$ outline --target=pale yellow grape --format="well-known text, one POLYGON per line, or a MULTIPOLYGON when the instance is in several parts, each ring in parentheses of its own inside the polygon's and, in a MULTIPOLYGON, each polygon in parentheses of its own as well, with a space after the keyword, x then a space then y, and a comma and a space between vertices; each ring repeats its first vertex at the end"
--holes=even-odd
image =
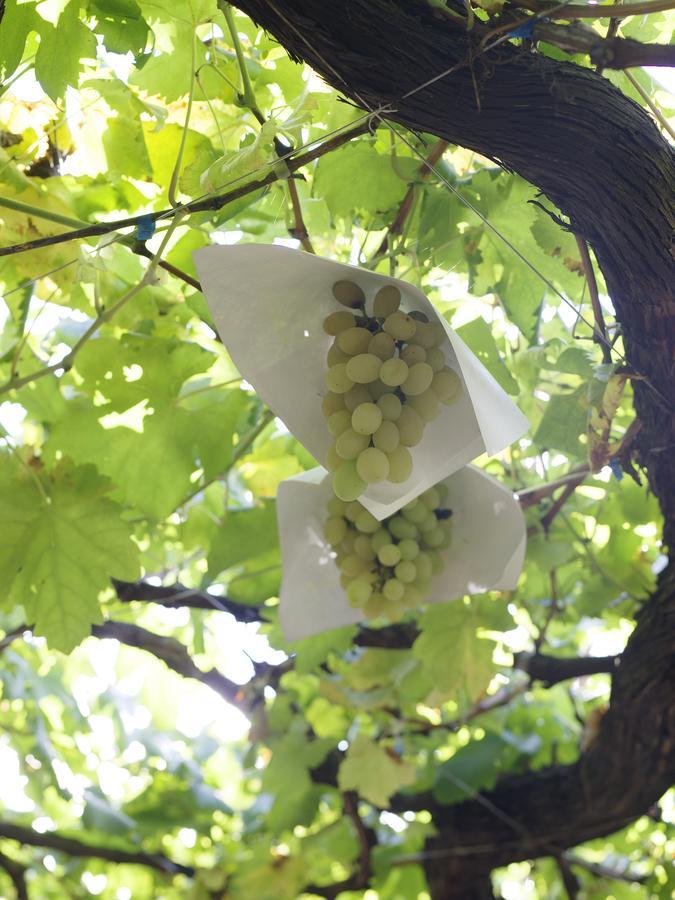
POLYGON ((444 539, 444 532, 438 525, 424 534, 424 543, 430 548, 435 549, 440 547, 444 539))
POLYGON ((417 325, 414 338, 414 343, 419 345, 426 350, 432 349, 435 345, 436 339, 436 333, 434 328, 430 323, 424 322, 418 322, 417 325))
POLYGON ((416 332, 416 324, 415 320, 400 310, 388 315, 383 324, 383 330, 396 340, 409 340, 416 332))
POLYGON ((334 336, 348 328, 354 327, 356 323, 356 319, 354 315, 347 311, 338 311, 329 315, 324 319, 323 328, 326 334, 334 336))
POLYGON ((414 365, 417 363, 422 363, 426 361, 426 352, 419 344, 407 344, 400 352, 399 356, 409 367, 414 365))
POLYGON ((435 392, 430 388, 418 395, 414 396, 407 396, 406 403, 417 412, 422 420, 425 424, 432 421, 437 417, 439 409, 439 401, 435 392))
POLYGON ((374 591, 368 600, 364 605, 364 614, 369 618, 376 618, 386 614, 389 602, 385 596, 380 592, 374 591))
POLYGON ((347 504, 346 509, 344 515, 347 520, 352 523, 355 523, 357 518, 363 507, 358 501, 353 501, 347 504))
POLYGON ((327 363, 329 367, 341 363, 346 363, 351 357, 340 349, 338 345, 334 342, 329 349, 326 358, 327 363))
POLYGON ((446 549, 450 546, 452 538, 452 533, 450 529, 441 526, 443 537, 439 545, 438 549, 442 550, 446 549))
POLYGON ((374 316, 379 317, 386 317, 398 310, 401 302, 401 295, 399 289, 393 285, 387 285, 380 289, 374 298, 373 311, 374 316))
POLYGON ((445 356, 441 349, 433 348, 426 351, 426 361, 431 367, 435 373, 441 370, 445 365, 445 356))
POLYGON ((337 346, 343 352, 351 356, 366 352, 372 336, 369 330, 358 326, 347 329, 339 334, 336 339, 337 346))
POLYGON ((445 330, 443 326, 440 322, 431 322, 431 326, 434 336, 434 342, 433 347, 438 348, 445 341, 447 336, 445 330))
POLYGON ((371 536, 367 534, 361 534, 356 539, 354 545, 354 550, 358 556, 368 562, 375 560, 376 556, 375 550, 373 549, 371 536))
POLYGON ((334 493, 341 499, 347 501, 356 499, 363 491, 366 487, 366 482, 358 475, 356 464, 352 459, 344 462, 335 470, 332 481, 334 493))
MULTIPOLYGON (((415 364, 409 368, 408 376, 401 386, 403 392, 407 395, 416 396, 424 392, 430 387, 435 376, 432 369, 427 363, 422 362, 415 364)), ((350 361, 347 365, 347 372, 350 378, 352 377, 349 371, 350 361)))
POLYGON ((380 381, 391 387, 395 387, 403 384, 407 378, 409 370, 407 364, 397 356, 382 363, 379 373, 380 381))
POLYGON ((417 499, 405 505, 401 511, 401 515, 407 520, 415 524, 418 524, 422 522, 428 517, 428 508, 417 499))
POLYGON ((377 379, 381 368, 384 364, 377 356, 367 353, 360 353, 352 358, 346 365, 346 373, 348 377, 353 383, 364 384, 369 384, 377 379))
POLYGON ((366 509, 362 507, 354 523, 358 531, 367 534, 374 534, 379 529, 380 525, 379 521, 366 509))
POLYGON ((428 552, 424 551, 420 551, 415 559, 415 564, 417 568, 418 578, 424 580, 426 580, 430 578, 432 574, 432 561, 428 552))
POLYGON ((414 582, 417 576, 417 569, 414 563, 408 560, 403 560, 396 565, 395 570, 395 574, 397 579, 405 584, 410 584, 414 582))
POLYGON ((333 444, 328 450, 325 462, 325 467, 329 472, 333 472, 341 465, 344 460, 337 452, 335 444, 333 444))
POLYGON ((388 458, 382 451, 373 447, 369 447, 360 453, 356 463, 357 472, 360 478, 368 484, 377 483, 386 480, 389 474, 390 466, 388 458))
POLYGON ((345 409, 345 402, 343 395, 330 392, 328 392, 324 397, 322 401, 322 411, 324 416, 328 417, 335 412, 345 409))
POLYGON ((377 380, 368 385, 368 389, 371 399, 377 402, 381 397, 391 392, 391 387, 385 384, 378 378, 377 380))
POLYGON ((349 428, 338 437, 335 444, 336 451, 340 458, 344 460, 355 460, 359 455, 363 451, 367 448, 370 442, 369 436, 356 433, 353 429, 349 428))
POLYGON ((351 415, 351 427, 357 434, 366 435, 370 435, 377 431, 382 422, 382 413, 378 406, 371 402, 367 402, 359 405, 351 415))
POLYGON ((340 583, 342 588, 346 591, 353 578, 350 577, 342 573, 340 576, 340 583))
POLYGON ((432 570, 432 574, 436 575, 442 573, 444 568, 443 560, 441 554, 436 550, 433 549, 428 551, 429 556, 431 560, 432 570))
POLYGON ((404 447, 415 446, 422 440, 424 423, 418 413, 406 403, 397 422, 397 426, 399 430, 400 442, 404 447))
POLYGON ((343 516, 347 507, 346 503, 333 495, 327 504, 327 510, 330 516, 343 516))
POLYGON ((438 525, 438 520, 433 512, 429 512, 428 517, 424 518, 420 523, 416 523, 420 533, 423 537, 428 532, 435 529, 438 525))
POLYGON ((446 405, 450 405, 461 395, 462 383, 460 378, 455 371, 447 367, 434 374, 431 386, 441 402, 446 405))
POLYGON ((358 576, 366 570, 368 566, 367 562, 354 553, 351 553, 344 558, 341 565, 343 573, 349 576, 358 576))
POLYGON ((376 553, 386 544, 391 542, 391 537, 388 531, 385 528, 381 527, 372 535, 371 544, 374 551, 376 553))
POLYGON ((377 356, 383 361, 389 359, 395 355, 396 349, 396 345, 394 340, 390 335, 383 332, 379 332, 372 337, 368 345, 367 351, 372 354, 377 356))
POLYGON ((354 384, 347 375, 345 363, 340 363, 333 366, 327 371, 325 380, 327 386, 332 393, 343 394, 347 392, 354 384))
POLYGON ((328 543, 334 546, 340 544, 343 540, 347 531, 347 524, 342 517, 332 516, 326 520, 324 528, 324 534, 328 543))
POLYGON ((337 437, 350 427, 351 419, 351 415, 348 410, 343 409, 329 415, 327 422, 329 431, 332 436, 337 437))
POLYGON ((425 592, 420 591, 417 586, 410 584, 406 584, 403 597, 401 602, 404 604, 407 609, 413 609, 419 606, 423 601, 425 592))
POLYGON ((389 465, 389 473, 388 478, 393 483, 404 483, 411 475, 413 466, 412 457, 407 448, 399 445, 392 453, 388 455, 389 465))
POLYGON ((393 578, 386 581, 383 586, 382 592, 387 599, 393 602, 400 600, 403 596, 405 588, 403 584, 397 579, 393 578))
POLYGON ((424 313, 415 309, 408 314, 416 321, 425 323, 429 322, 428 316, 424 313))
POLYGON ((365 385, 357 384, 343 395, 339 395, 344 398, 344 406, 352 413, 360 404, 370 402, 371 400, 371 396, 368 389, 365 385))
POLYGON ((414 540, 406 538, 400 541, 398 547, 402 560, 415 560, 418 556, 420 551, 419 548, 419 544, 414 540))
POLYGON ((399 445, 400 439, 398 428, 394 423, 385 421, 381 423, 377 430, 373 434, 373 443, 376 448, 388 454, 392 453, 399 445))
POLYGON ((419 579, 414 585, 408 586, 416 590, 421 597, 426 597, 431 593, 432 585, 430 579, 423 580, 419 579))
POLYGON ((363 306, 365 302, 365 295, 362 289, 352 281, 346 280, 340 280, 333 284, 332 291, 335 299, 344 306, 351 308, 357 308, 363 306))
POLYGON ((419 500, 430 510, 435 510, 440 506, 441 500, 439 490, 435 487, 431 487, 425 491, 420 495, 419 500))
POLYGON ((414 524, 405 519, 399 514, 390 519, 387 525, 389 532, 400 540, 403 539, 414 539, 417 535, 417 530, 414 524))
POLYGON ((387 421, 396 422, 401 414, 402 406, 400 399, 393 393, 386 393, 377 400, 377 406, 381 409, 383 420, 387 421))
POLYGON ((372 593, 372 585, 366 580, 361 578, 357 578, 347 587, 347 594, 350 605, 359 607, 364 605, 369 599, 372 593))
POLYGON ((377 554, 377 557, 381 564, 388 567, 394 567, 401 561, 401 552, 398 546, 392 543, 388 543, 381 547, 377 554))

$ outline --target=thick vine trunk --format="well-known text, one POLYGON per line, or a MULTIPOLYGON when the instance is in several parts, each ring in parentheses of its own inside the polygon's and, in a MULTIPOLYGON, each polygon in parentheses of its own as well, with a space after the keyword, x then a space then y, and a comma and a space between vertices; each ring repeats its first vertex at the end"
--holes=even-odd
MULTIPOLYGON (((427 3, 416 0, 235 0, 238 6, 277 37, 293 57, 303 59, 346 96, 368 109, 390 105, 392 120, 475 150, 536 184, 568 217, 574 230, 588 239, 600 264, 624 334, 627 359, 646 380, 635 382, 635 405, 642 424, 637 451, 665 516, 665 542, 675 547, 675 422, 672 411, 675 364, 675 286, 671 250, 675 172, 672 152, 647 114, 596 73, 506 44, 487 54, 475 56, 478 42, 427 3), (458 70, 403 100, 403 95, 456 64, 458 70)), ((616 830, 645 812, 675 778, 675 591, 672 574, 664 572, 659 589, 644 608, 613 680, 611 704, 594 745, 574 765, 507 779, 486 798, 513 821, 510 825, 478 801, 431 809, 440 834, 429 843, 428 878, 434 899, 462 896, 470 884, 487 893, 489 870, 511 861, 545 855, 616 830)))

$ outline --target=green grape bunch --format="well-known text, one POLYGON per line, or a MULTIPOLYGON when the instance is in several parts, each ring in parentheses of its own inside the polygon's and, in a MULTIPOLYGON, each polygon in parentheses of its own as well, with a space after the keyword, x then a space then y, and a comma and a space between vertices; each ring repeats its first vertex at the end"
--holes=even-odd
POLYGON ((340 572, 340 581, 351 606, 361 608, 368 619, 383 616, 394 621, 407 610, 419 607, 431 591, 431 578, 444 570, 442 552, 449 547, 451 540, 451 510, 446 507, 448 487, 441 483, 424 492, 393 515, 380 522, 357 500, 345 501, 334 495, 327 504, 328 515, 324 527, 324 536, 335 555, 335 560, 340 572))
POLYGON ((356 500, 368 485, 386 481, 396 484, 405 482, 412 472, 413 462, 410 449, 421 442, 425 425, 438 415, 441 404, 450 405, 461 395, 461 379, 446 363, 442 345, 448 340, 443 326, 417 310, 406 314, 401 308, 401 293, 395 285, 385 285, 375 294, 371 313, 366 312, 366 296, 359 286, 346 279, 333 284, 333 296, 343 308, 328 315, 323 322, 324 331, 334 339, 327 355, 326 392, 321 405, 334 441, 327 455, 326 466, 333 475, 333 488, 337 498, 348 502, 356 500))

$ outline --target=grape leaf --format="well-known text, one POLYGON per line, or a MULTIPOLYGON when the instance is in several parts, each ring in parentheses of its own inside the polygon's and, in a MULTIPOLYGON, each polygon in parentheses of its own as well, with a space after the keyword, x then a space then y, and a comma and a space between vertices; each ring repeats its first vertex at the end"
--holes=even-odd
POLYGON ((338 783, 341 790, 355 790, 366 800, 379 807, 386 808, 392 795, 399 790, 414 783, 415 779, 415 766, 410 762, 401 758, 395 753, 376 743, 364 735, 360 734, 350 744, 345 757, 338 770, 338 783))

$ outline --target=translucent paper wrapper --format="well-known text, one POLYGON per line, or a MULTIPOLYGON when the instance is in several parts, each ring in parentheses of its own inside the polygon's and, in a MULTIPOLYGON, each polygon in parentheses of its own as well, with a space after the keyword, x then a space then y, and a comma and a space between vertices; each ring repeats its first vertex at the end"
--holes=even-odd
MULTIPOLYGON (((323 468, 316 468, 280 484, 277 497, 277 511, 283 568, 280 602, 280 621, 287 640, 296 640, 327 630, 359 622, 363 617, 361 611, 349 605, 331 549, 323 535, 327 501, 332 497, 330 476, 323 468)), ((442 481, 448 488, 447 506, 452 510, 452 542, 442 553, 445 570, 432 578, 432 592, 425 599, 425 604, 444 602, 467 594, 480 593, 490 589, 507 590, 515 588, 523 562, 526 544, 525 519, 516 497, 496 480, 476 467, 467 466, 442 481)))
POLYGON ((320 404, 325 393, 326 355, 333 339, 324 333, 322 323, 327 315, 342 308, 332 295, 332 285, 339 280, 352 280, 364 290, 367 308, 380 287, 394 283, 401 292, 403 311, 417 310, 443 325, 449 339, 442 347, 448 365, 462 378, 462 396, 450 406, 441 405, 438 417, 425 426, 422 442, 412 449, 413 469, 410 478, 400 485, 384 482, 369 486, 359 499, 378 520, 390 515, 420 493, 481 454, 496 454, 527 431, 528 421, 419 289, 408 283, 276 245, 245 245, 241 246, 212 246, 195 251, 194 257, 203 291, 220 336, 241 374, 253 386, 260 397, 319 462, 324 463, 332 441, 320 404))

